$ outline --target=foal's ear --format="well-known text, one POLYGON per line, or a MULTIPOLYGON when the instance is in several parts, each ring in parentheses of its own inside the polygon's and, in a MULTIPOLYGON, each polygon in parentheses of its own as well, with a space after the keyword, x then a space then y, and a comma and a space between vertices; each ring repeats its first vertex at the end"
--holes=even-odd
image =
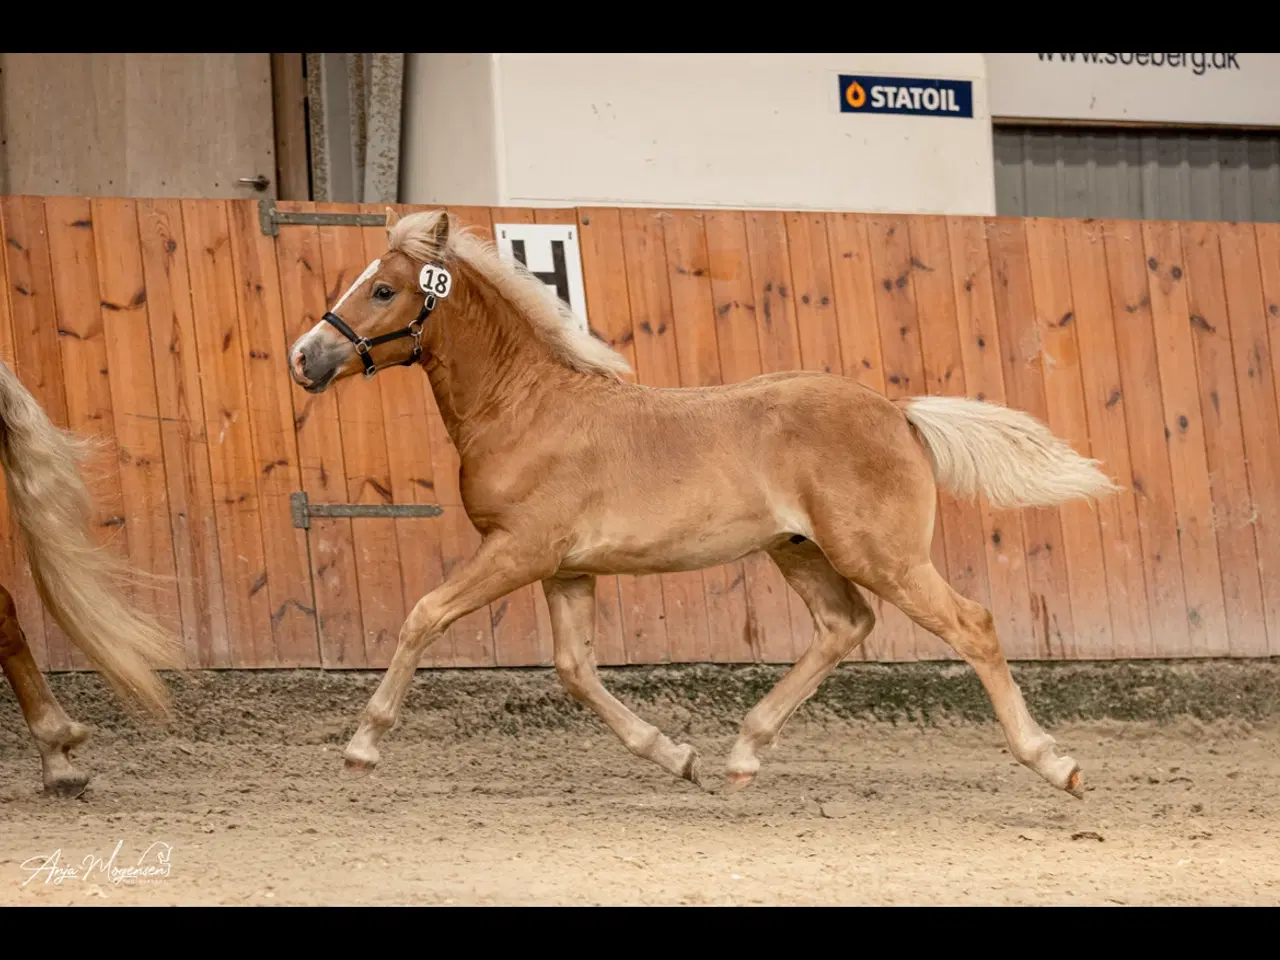
POLYGON ((396 211, 390 207, 386 207, 386 229, 389 235, 393 227, 399 222, 400 218, 396 211))
POLYGON ((446 211, 441 211, 434 227, 432 241, 437 251, 442 252, 446 249, 449 239, 451 226, 450 223, 450 214, 446 211))

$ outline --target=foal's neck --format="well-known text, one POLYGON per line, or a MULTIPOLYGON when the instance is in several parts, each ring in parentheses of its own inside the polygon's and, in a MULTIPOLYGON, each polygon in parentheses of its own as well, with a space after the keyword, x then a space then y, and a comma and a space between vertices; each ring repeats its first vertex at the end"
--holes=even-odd
POLYGON ((554 396, 593 379, 558 362, 527 321, 496 293, 480 285, 456 286, 450 313, 446 320, 431 331, 429 359, 424 363, 441 417, 455 447, 464 460, 472 449, 505 449, 514 444, 537 415, 554 396))

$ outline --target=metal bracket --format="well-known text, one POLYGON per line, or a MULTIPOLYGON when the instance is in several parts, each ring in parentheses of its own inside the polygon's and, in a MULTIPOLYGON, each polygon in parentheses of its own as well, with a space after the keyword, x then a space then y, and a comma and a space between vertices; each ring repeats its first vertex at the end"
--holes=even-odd
POLYGON ((356 214, 285 212, 277 210, 275 200, 262 198, 259 202, 259 212, 260 226, 263 235, 275 237, 279 234, 278 225, 353 226, 378 227, 386 225, 386 214, 356 214))
POLYGON ((392 518, 440 516, 444 511, 438 505, 420 504, 387 505, 377 504, 311 504, 304 490, 291 493, 291 507, 292 523, 295 528, 309 529, 311 517, 332 518, 392 518))

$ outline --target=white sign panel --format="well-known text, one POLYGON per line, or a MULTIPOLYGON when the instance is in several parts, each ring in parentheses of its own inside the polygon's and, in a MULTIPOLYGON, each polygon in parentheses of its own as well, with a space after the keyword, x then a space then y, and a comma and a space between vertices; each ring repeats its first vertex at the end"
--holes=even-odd
POLYGON ((509 261, 519 261, 547 285, 571 308, 583 332, 588 332, 586 301, 577 229, 576 225, 548 224, 512 224, 500 223, 494 225, 494 233, 501 256, 509 261))
POLYGON ((995 118, 1012 118, 1248 126, 1280 126, 1280 53, 1196 53, 986 53, 990 114, 995 118))

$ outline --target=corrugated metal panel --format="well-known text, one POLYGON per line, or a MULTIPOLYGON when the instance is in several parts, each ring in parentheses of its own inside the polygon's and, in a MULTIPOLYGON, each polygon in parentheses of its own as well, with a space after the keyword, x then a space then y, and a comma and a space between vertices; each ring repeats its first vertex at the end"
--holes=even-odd
POLYGON ((994 144, 997 214, 1005 216, 1088 217, 1115 219, 1147 219, 1280 222, 1280 135, 1271 133, 1176 131, 1137 132, 1106 129, 999 127, 994 130, 994 144))

